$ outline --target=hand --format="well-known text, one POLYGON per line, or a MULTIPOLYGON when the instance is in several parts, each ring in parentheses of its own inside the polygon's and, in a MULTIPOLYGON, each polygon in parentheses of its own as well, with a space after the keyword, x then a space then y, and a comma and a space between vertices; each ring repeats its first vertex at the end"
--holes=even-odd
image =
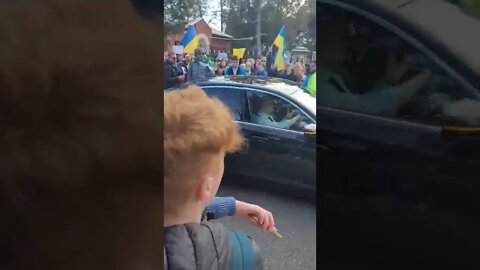
POLYGON ((290 109, 288 109, 286 116, 287 119, 289 119, 293 117, 293 111, 290 109))
POLYGON ((264 209, 257 205, 247 203, 236 200, 236 210, 234 215, 238 217, 244 221, 266 231, 270 232, 274 230, 274 219, 272 213, 264 209), (256 217, 258 220, 258 222, 252 220, 252 217, 256 217))
POLYGON ((181 75, 177 77, 179 78, 177 79, 179 79, 181 83, 185 81, 185 75, 181 75))
POLYGON ((297 115, 291 118, 290 120, 294 123, 296 123, 301 117, 300 113, 299 115, 298 113, 297 115))

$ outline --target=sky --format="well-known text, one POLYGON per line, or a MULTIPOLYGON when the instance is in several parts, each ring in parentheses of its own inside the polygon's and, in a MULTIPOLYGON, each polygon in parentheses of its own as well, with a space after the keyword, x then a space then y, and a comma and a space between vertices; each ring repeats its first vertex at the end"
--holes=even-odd
MULTIPOLYGON (((214 28, 218 29, 216 30, 221 30, 220 23, 220 21, 216 19, 213 19, 212 16, 207 16, 204 16, 205 21, 211 26, 214 28), (212 20, 211 22, 209 21, 212 20)), ((213 12, 218 7, 220 6, 220 0, 210 0, 209 3, 209 13, 213 12), (215 8, 213 8, 214 6, 215 8)))

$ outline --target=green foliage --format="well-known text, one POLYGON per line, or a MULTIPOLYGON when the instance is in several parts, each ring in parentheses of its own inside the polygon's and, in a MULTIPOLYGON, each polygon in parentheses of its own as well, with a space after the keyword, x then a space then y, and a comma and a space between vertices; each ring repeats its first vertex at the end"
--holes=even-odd
POLYGON ((164 22, 165 26, 164 33, 167 34, 171 31, 182 31, 186 24, 192 20, 201 17, 208 15, 209 5, 209 0, 164 0, 164 22))
MULTIPOLYGON (((315 1, 309 0, 266 0, 262 1, 254 0, 226 0, 226 27, 225 32, 235 37, 245 37, 256 36, 256 25, 258 5, 261 5, 261 32, 267 35, 261 37, 262 44, 271 45, 276 37, 283 24, 286 28, 286 34, 287 48, 290 49, 297 46, 305 46, 311 50, 315 50, 315 1)), ((241 47, 254 48, 256 43, 255 39, 251 40, 234 41, 234 47, 241 47)))
POLYGON ((184 26, 190 21, 197 18, 202 14, 204 18, 207 14, 218 19, 223 18, 224 20, 225 32, 237 38, 254 37, 250 40, 239 40, 234 42, 233 47, 255 48, 256 44, 256 25, 258 10, 261 9, 261 33, 266 34, 261 37, 261 43, 270 46, 276 37, 283 24, 286 28, 286 34, 287 48, 290 49, 297 46, 304 46, 311 50, 315 50, 315 1, 311 0, 223 0, 219 3, 223 5, 223 14, 221 14, 221 7, 213 7, 208 0, 164 0, 165 11, 164 22, 165 24, 164 33, 175 32, 182 31, 184 26))

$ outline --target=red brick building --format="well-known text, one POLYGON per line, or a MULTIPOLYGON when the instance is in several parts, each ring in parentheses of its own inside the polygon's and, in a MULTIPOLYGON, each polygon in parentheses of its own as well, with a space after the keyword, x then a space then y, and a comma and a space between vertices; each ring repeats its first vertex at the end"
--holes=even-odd
MULTIPOLYGON (((222 32, 216 29, 211 27, 206 23, 204 19, 200 18, 188 23, 185 27, 186 30, 190 25, 195 25, 197 33, 200 39, 200 46, 207 48, 211 52, 231 52, 232 48, 233 37, 222 32)), ((179 45, 185 33, 169 33, 165 39, 164 47, 166 51, 171 51, 173 45, 179 45)))

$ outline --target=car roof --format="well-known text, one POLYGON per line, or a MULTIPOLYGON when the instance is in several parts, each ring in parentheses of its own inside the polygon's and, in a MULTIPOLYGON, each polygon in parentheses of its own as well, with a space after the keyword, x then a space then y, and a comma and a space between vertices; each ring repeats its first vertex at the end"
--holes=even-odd
POLYGON ((213 85, 221 85, 244 86, 250 86, 254 88, 260 88, 268 90, 271 92, 277 93, 289 96, 296 92, 300 90, 305 91, 301 86, 294 82, 280 78, 270 77, 244 76, 219 76, 210 79, 198 82, 196 83, 200 86, 213 85))
POLYGON ((375 10, 376 15, 384 16, 387 20, 394 17, 410 25, 411 30, 420 33, 428 39, 434 41, 451 53, 478 76, 480 76, 480 39, 476 38, 480 32, 480 18, 474 18, 473 15, 468 15, 457 6, 445 0, 364 0, 360 1, 354 0, 336 0, 335 2, 340 2, 355 6, 367 11, 375 10))

